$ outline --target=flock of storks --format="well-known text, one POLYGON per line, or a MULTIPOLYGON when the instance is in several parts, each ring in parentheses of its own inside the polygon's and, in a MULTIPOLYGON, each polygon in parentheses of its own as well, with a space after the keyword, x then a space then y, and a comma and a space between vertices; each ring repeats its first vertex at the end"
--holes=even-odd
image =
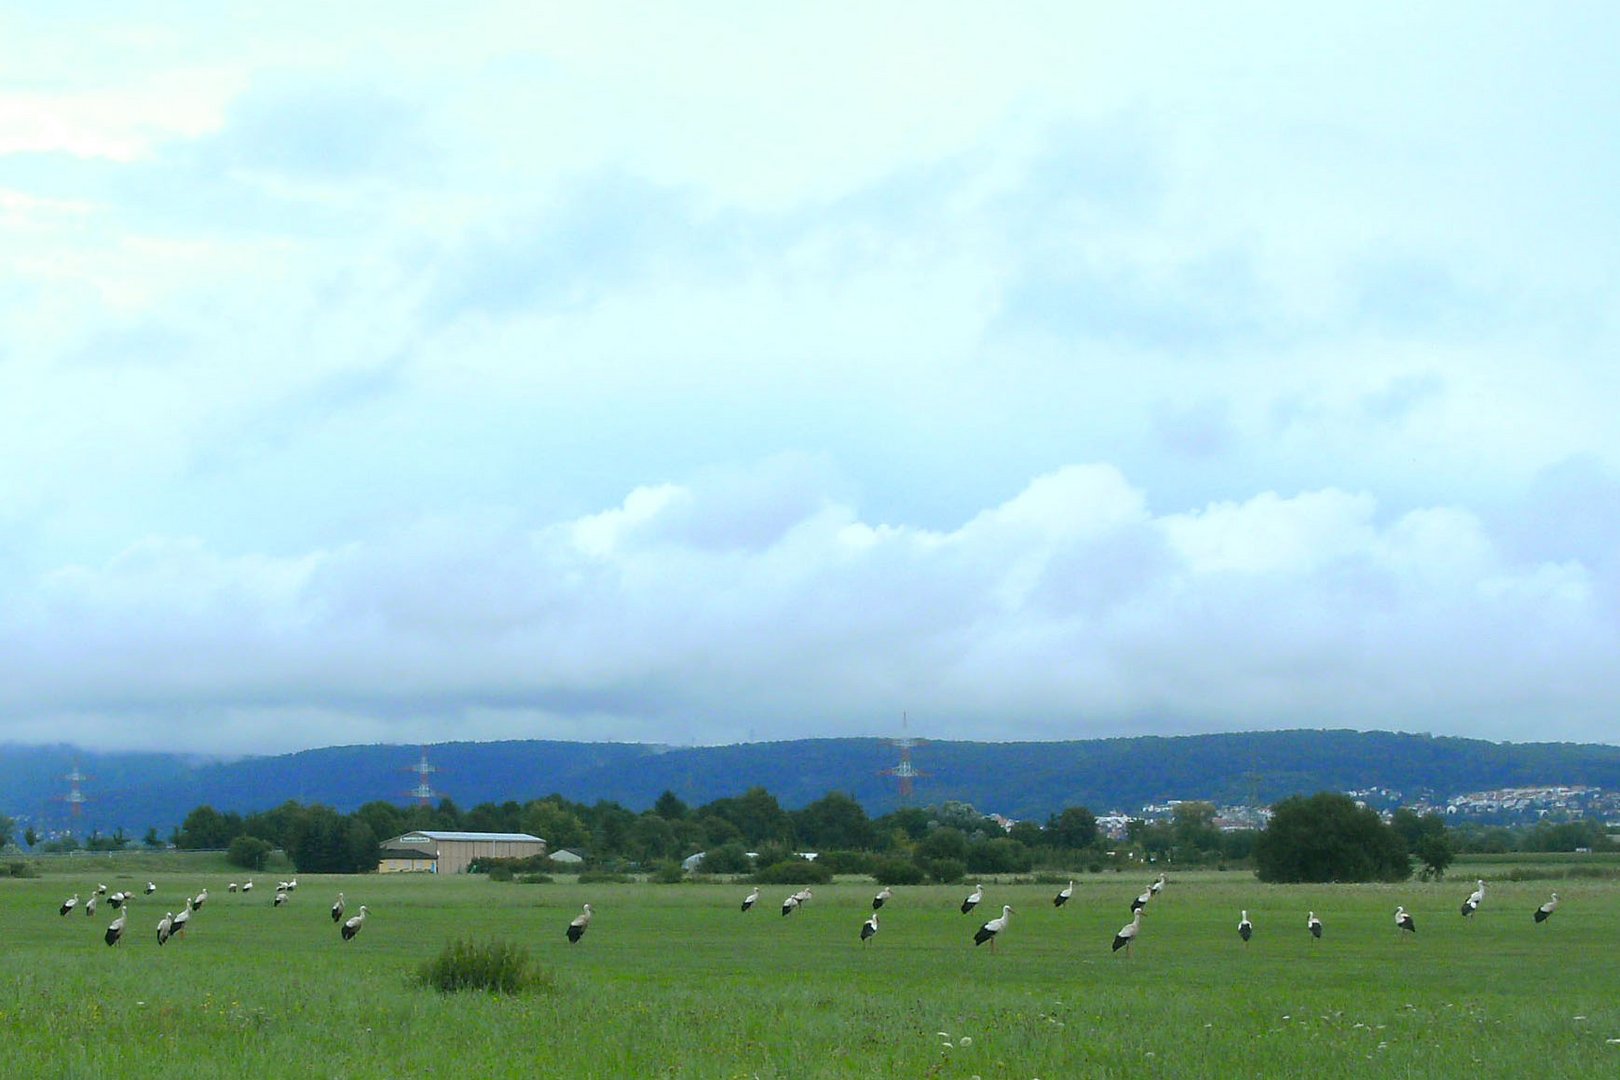
MULTIPOLYGON (((1142 916, 1148 905, 1165 887, 1167 877, 1161 875, 1131 902, 1132 920, 1118 931, 1112 941, 1112 951, 1125 950, 1127 955, 1142 926, 1142 916)), ((994 952, 996 937, 1006 928, 1015 909, 1005 904, 1000 916, 984 921, 972 938, 975 946, 989 942, 994 952)), ((886 885, 873 897, 871 913, 861 926, 858 937, 863 944, 869 942, 879 931, 879 911, 892 896, 892 892, 886 885)), ((1472 917, 1484 901, 1485 882, 1477 879, 1475 889, 1462 904, 1461 913, 1464 918, 1472 917)), ((805 888, 791 894, 783 901, 781 912, 784 917, 792 914, 812 898, 812 890, 805 888)), ((1397 905, 1394 921, 1398 932, 1416 933, 1415 919, 1402 905, 1397 905)), ((1533 914, 1535 924, 1545 922, 1559 906, 1559 895, 1553 891, 1549 900, 1539 906, 1533 914)), ((983 884, 976 884, 959 906, 963 914, 970 913, 984 898, 983 884)), ((1247 910, 1241 910, 1237 928, 1240 939, 1246 946, 1255 931, 1247 910)), ((1306 929, 1313 939, 1322 939, 1324 923, 1313 910, 1307 913, 1306 929)), ((1051 899, 1054 907, 1063 907, 1073 895, 1074 884, 1072 880, 1051 899)), ((760 900, 760 890, 756 887, 742 900, 741 911, 748 912, 760 900)), ((581 920, 577 918, 569 930, 569 940, 576 942, 583 931, 581 920)), ((590 908, 587 904, 583 924, 588 924, 590 908)))
MULTIPOLYGON (((133 891, 108 893, 106 884, 98 884, 85 901, 83 909, 88 917, 93 917, 100 897, 105 896, 109 905, 119 913, 105 930, 104 941, 109 946, 116 946, 123 940, 129 912, 135 895, 133 891)), ((187 897, 179 912, 167 912, 157 924, 156 939, 160 947, 173 938, 184 935, 190 926, 192 918, 208 902, 208 891, 205 887, 195 895, 187 897)), ((353 940, 364 924, 369 909, 364 905, 359 906, 358 913, 344 920, 345 904, 344 894, 340 892, 330 910, 333 923, 340 923, 340 934, 343 941, 353 940)), ((279 908, 287 905, 290 894, 298 888, 297 879, 279 882, 272 903, 273 907, 279 908)), ((75 893, 60 904, 59 915, 67 917, 79 906, 79 894, 75 893)), ((232 893, 252 891, 255 883, 250 878, 244 884, 230 883, 227 890, 232 893)), ((144 890, 147 897, 157 891, 157 885, 149 880, 144 890)))
MULTIPOLYGON (((106 885, 100 884, 82 906, 87 916, 94 916, 99 896, 106 896, 108 904, 118 913, 105 932, 106 945, 115 946, 121 942, 134 892, 114 892, 108 896, 106 885)), ((1163 873, 1131 903, 1132 920, 1116 932, 1111 950, 1127 952, 1141 930, 1143 911, 1167 884, 1163 873)), ((207 888, 188 898, 179 913, 167 912, 157 925, 157 941, 160 946, 186 931, 193 916, 208 900, 207 888)), ((353 940, 363 926, 369 909, 362 904, 355 915, 344 920, 345 898, 341 891, 330 910, 332 921, 339 924, 342 941, 353 940)), ((998 935, 1005 930, 1015 909, 1003 904, 1001 915, 983 922, 972 939, 975 946, 989 942, 993 953, 998 935)), ((867 944, 879 931, 879 912, 894 893, 885 885, 871 900, 871 912, 859 930, 859 941, 867 944)), ((592 904, 585 903, 582 912, 571 920, 564 933, 569 943, 577 943, 588 929, 593 915, 592 904)), ((813 898, 812 889, 803 888, 786 897, 781 906, 781 914, 787 918, 813 898)), ((1477 879, 1475 890, 1462 902, 1461 916, 1472 917, 1484 902, 1485 882, 1477 879)), ((1401 904, 1397 906, 1394 919, 1398 931, 1416 934, 1415 919, 1401 904)), ((272 906, 283 907, 298 886, 296 878, 278 883, 272 906)), ((960 912, 966 916, 983 900, 984 886, 978 883, 961 902, 960 912)), ((1557 892, 1533 912, 1534 923, 1545 922, 1560 905, 1557 892)), ((1246 909, 1241 911, 1237 931, 1245 947, 1255 931, 1246 909)), ((1308 913, 1306 928, 1313 939, 1321 939, 1325 930, 1314 909, 1308 913)), ((1072 880, 1052 897, 1054 907, 1063 907, 1073 895, 1074 884, 1072 880)), ((757 886, 742 901, 741 910, 746 913, 758 903, 761 893, 757 886)), ((59 914, 66 917, 80 904, 77 892, 61 904, 59 914)), ((240 886, 231 882, 228 892, 252 892, 254 882, 250 879, 240 886)), ((156 891, 157 886, 149 881, 144 889, 147 896, 156 891)))
MULTIPOLYGON (((1161 892, 1167 882, 1162 875, 1132 902, 1133 919, 1120 930, 1114 939, 1113 950, 1128 949, 1140 929, 1142 912, 1150 900, 1161 892)), ((973 944, 977 946, 988 942, 993 953, 998 935, 1006 929, 1015 910, 1011 905, 1003 905, 1001 914, 982 923, 974 934, 973 944)), ((871 901, 872 912, 861 925, 858 939, 864 944, 869 942, 879 931, 879 912, 893 895, 892 890, 884 885, 871 901)), ((789 895, 782 903, 781 914, 785 917, 793 914, 813 897, 812 889, 804 888, 789 895)), ((960 910, 965 916, 982 902, 985 888, 979 882, 961 902, 960 910)), ((1075 883, 1071 880, 1052 897, 1054 907, 1063 907, 1073 895, 1075 883)), ((758 903, 761 893, 756 886, 741 902, 741 911, 748 912, 758 903)), ((579 936, 571 925, 568 938, 576 942, 579 936)), ((588 925, 590 908, 587 904, 585 920, 588 925)))

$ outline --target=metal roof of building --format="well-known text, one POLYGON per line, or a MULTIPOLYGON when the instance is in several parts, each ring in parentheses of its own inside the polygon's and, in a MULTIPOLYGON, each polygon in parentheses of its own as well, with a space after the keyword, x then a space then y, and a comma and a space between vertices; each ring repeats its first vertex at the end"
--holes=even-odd
POLYGON ((493 833, 449 831, 413 830, 388 843, 398 843, 412 837, 423 837, 437 841, 506 842, 519 842, 544 843, 543 839, 529 834, 519 833, 493 833))

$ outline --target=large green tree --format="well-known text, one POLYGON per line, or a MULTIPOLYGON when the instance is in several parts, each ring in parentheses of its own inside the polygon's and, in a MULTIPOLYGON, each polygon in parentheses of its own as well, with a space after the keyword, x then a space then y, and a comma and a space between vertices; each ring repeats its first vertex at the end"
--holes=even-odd
POLYGON ((805 845, 821 850, 868 850, 874 845, 876 836, 872 823, 859 803, 846 794, 834 792, 794 813, 793 818, 799 839, 805 845))
POLYGON ((1065 849, 1079 849, 1091 847, 1098 839, 1098 826, 1094 814, 1086 807, 1071 806, 1064 809, 1061 813, 1049 816, 1042 836, 1045 843, 1053 847, 1065 849))
POLYGON ((1296 795, 1275 805, 1270 823, 1256 840, 1254 852, 1257 877, 1266 882, 1349 882, 1406 880, 1411 874, 1411 862, 1400 834, 1382 822, 1376 811, 1358 805, 1348 796, 1331 791, 1307 797, 1296 795))

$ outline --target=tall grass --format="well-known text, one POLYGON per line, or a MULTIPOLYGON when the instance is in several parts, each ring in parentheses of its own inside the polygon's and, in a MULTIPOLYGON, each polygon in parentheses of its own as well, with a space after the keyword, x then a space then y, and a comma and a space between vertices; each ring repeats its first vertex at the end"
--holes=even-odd
POLYGON ((555 989, 555 980, 535 966, 527 948, 503 941, 477 942, 467 939, 459 939, 446 944, 438 955, 420 966, 417 979, 420 984, 445 992, 472 990, 506 994, 555 989))

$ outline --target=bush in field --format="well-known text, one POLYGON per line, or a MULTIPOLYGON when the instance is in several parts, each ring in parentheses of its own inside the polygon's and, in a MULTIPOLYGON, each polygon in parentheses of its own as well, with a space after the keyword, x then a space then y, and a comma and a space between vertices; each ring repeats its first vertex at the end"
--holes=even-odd
POLYGON ((677 862, 670 861, 659 864, 652 871, 648 877, 651 882, 659 884, 678 884, 685 880, 686 873, 682 865, 677 862))
POLYGON ((939 884, 955 884, 961 881, 966 873, 967 867, 963 860, 948 858, 918 858, 918 863, 932 881, 939 884))
POLYGON ((38 870, 29 863, 21 861, 11 861, 4 867, 5 875, 14 878, 35 878, 40 876, 38 870))
POLYGON ((817 864, 826 866, 833 875, 846 874, 870 874, 877 857, 869 852, 859 851, 834 850, 821 852, 816 860, 817 864))
POLYGON ((512 866, 503 864, 489 866, 487 873, 489 880, 496 882, 510 882, 514 880, 514 872, 512 866))
POLYGON ((553 883, 554 879, 550 874, 542 873, 527 873, 516 876, 516 882, 519 884, 549 884, 553 883))
POLYGON ((832 879, 832 872, 826 867, 814 862, 798 858, 789 858, 762 868, 753 875, 751 881, 760 884, 828 884, 832 879))
POLYGON ((701 871, 708 874, 745 874, 752 871, 753 865, 743 845, 739 842, 729 842, 710 849, 706 852, 700 866, 701 871))
POLYGON ((966 858, 967 869, 977 873, 1018 873, 1027 872, 1033 867, 1033 855, 1027 847, 1018 841, 1004 837, 973 844, 969 847, 966 858))
POLYGON ((633 882, 633 878, 626 874, 616 872, 596 870, 598 871, 584 871, 579 874, 577 879, 580 884, 603 883, 610 883, 619 884, 633 882))
POLYGON ((873 860, 873 864, 869 872, 879 885, 921 885, 928 877, 923 868, 910 860, 897 858, 878 858, 873 860))
POLYGON ((270 854, 273 849, 271 844, 257 837, 244 834, 236 837, 231 841, 227 849, 226 858, 231 865, 254 871, 261 871, 265 869, 270 854))
POLYGON ((450 943, 434 958, 424 963, 418 973, 418 981, 422 985, 445 992, 480 990, 491 993, 514 994, 530 991, 550 991, 554 989, 554 978, 535 967, 526 948, 506 942, 477 943, 470 940, 458 940, 450 943))

